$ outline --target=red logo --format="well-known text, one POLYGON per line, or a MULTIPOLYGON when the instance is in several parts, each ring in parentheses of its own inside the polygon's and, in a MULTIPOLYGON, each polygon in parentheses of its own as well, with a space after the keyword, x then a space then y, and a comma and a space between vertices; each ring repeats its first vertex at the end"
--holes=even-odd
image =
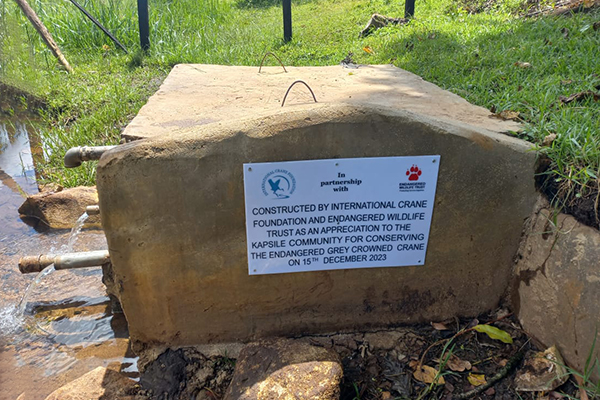
POLYGON ((418 181, 419 177, 422 173, 422 171, 415 165, 411 166, 406 172, 409 181, 418 181))

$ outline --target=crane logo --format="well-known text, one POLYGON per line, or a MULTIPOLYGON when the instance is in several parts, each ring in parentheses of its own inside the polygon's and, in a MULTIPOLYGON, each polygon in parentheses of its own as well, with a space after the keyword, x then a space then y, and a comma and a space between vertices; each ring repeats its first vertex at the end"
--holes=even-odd
POLYGON ((287 199, 295 192, 296 186, 296 181, 294 176, 289 171, 281 169, 276 169, 266 174, 262 181, 262 191, 265 196, 274 199, 287 199))

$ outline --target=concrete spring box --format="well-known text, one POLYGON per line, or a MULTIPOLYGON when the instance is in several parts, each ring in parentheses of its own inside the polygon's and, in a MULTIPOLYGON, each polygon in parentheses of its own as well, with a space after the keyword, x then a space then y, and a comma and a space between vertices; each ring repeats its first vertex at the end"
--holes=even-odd
POLYGON ((509 284, 513 257, 519 244, 523 221, 529 216, 536 199, 533 178, 534 156, 526 143, 501 133, 519 126, 490 118, 490 113, 407 72, 388 66, 361 67, 355 70, 332 67, 292 69, 289 76, 269 68, 267 74, 258 74, 255 67, 177 66, 124 133, 127 138, 147 138, 122 145, 104 155, 98 164, 97 181, 102 218, 121 301, 136 348, 242 341, 271 336, 292 336, 321 332, 361 330, 464 316, 473 316, 496 307, 509 284), (248 270, 242 165, 248 163, 346 158, 428 155, 441 154, 438 184, 425 266, 357 269, 249 276, 248 270), (290 98, 283 109, 279 104, 288 84, 301 76, 314 89, 319 103, 290 98), (221 100, 238 92, 246 108, 238 109, 235 102, 221 100), (250 90, 247 83, 260 80, 260 90, 250 90))

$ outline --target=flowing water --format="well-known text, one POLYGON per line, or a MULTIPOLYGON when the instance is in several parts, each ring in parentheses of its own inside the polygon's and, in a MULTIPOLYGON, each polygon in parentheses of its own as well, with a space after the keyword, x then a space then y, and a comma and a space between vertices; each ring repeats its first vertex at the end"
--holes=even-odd
POLYGON ((49 267, 36 276, 20 274, 17 266, 19 258, 30 255, 57 254, 75 251, 93 251, 107 248, 106 241, 101 231, 84 228, 86 215, 82 215, 77 224, 71 231, 51 231, 41 234, 21 221, 17 210, 24 200, 24 196, 38 192, 34 165, 37 158, 43 156, 36 138, 28 136, 29 124, 0 120, 0 400, 14 400, 21 395, 20 400, 42 400, 57 388, 98 366, 104 366, 124 371, 133 377, 137 376, 135 357, 129 348, 127 325, 122 314, 112 314, 110 304, 101 281, 101 268, 53 271, 49 267))

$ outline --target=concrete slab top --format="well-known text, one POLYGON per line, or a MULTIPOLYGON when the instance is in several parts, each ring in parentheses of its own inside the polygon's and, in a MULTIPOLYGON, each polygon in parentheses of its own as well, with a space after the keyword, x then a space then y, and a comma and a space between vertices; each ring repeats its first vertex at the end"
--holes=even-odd
POLYGON ((350 104, 400 109, 445 122, 458 122, 495 132, 520 131, 521 125, 516 122, 496 119, 487 109, 470 104, 464 99, 424 80, 419 76, 390 65, 362 65, 353 69, 340 66, 314 67, 287 67, 287 73, 280 67, 263 67, 261 74, 256 67, 230 66, 195 64, 181 64, 175 66, 159 89, 122 133, 123 137, 128 140, 156 137, 201 125, 224 121, 253 118, 287 112, 300 105, 306 106, 314 101, 306 86, 299 84, 295 85, 290 92, 282 109, 281 103, 288 88, 295 80, 302 80, 310 86, 320 104, 350 104))

